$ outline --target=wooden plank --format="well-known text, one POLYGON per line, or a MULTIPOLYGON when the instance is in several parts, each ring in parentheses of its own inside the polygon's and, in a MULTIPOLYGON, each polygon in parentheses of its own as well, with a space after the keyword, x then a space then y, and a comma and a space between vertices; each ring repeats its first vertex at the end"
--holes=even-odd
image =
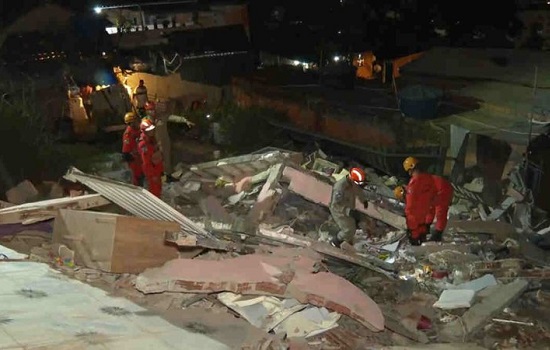
POLYGON ((10 224, 17 223, 30 224, 55 218, 58 209, 67 209, 84 210, 103 206, 112 203, 98 194, 92 194, 76 197, 67 197, 30 203, 14 206, 0 210, 0 224, 10 224))
POLYGON ((176 247, 169 245, 165 243, 165 235, 170 232, 180 232, 180 224, 172 222, 149 220, 139 218, 123 216, 117 217, 113 251, 111 263, 111 272, 120 273, 138 273, 143 272, 146 268, 157 267, 161 266, 169 260, 177 259, 179 255, 176 247))

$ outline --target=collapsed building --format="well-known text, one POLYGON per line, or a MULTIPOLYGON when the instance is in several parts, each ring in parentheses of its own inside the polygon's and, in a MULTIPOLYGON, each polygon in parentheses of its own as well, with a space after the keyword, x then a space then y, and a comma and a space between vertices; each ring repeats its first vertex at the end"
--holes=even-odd
MULTIPOLYGON (((378 175, 376 170, 367 167, 369 207, 356 203, 362 218, 353 248, 345 251, 331 246, 326 240, 338 230, 327 211, 333 181, 347 174, 342 162, 320 150, 310 154, 269 147, 253 153, 196 164, 179 164, 173 174, 179 181, 164 185, 162 201, 143 189, 120 181, 130 176, 117 155, 98 168, 98 174, 86 174, 72 167, 61 182, 37 188, 27 181, 8 191, 0 213, 1 252, 7 259, 0 267, 9 270, 21 265, 18 276, 23 289, 8 307, 14 312, 28 302, 24 295, 64 294, 72 277, 132 300, 102 296, 102 309, 86 312, 95 319, 93 334, 87 317, 71 320, 72 327, 56 327, 58 338, 46 337, 39 339, 17 332, 16 323, 4 329, 20 343, 28 345, 78 345, 91 340, 110 347, 114 342, 131 343, 129 329, 117 326, 131 318, 133 324, 152 324, 142 317, 155 315, 156 340, 146 339, 162 348, 177 348, 168 334, 176 334, 180 342, 194 341, 199 329, 209 329, 203 348, 286 349, 300 345, 310 349, 333 347, 356 349, 368 347, 396 349, 399 344, 414 348, 437 346, 505 346, 511 342, 526 346, 545 343, 550 336, 534 325, 544 327, 545 320, 525 310, 549 307, 544 281, 549 277, 547 253, 532 244, 524 217, 513 213, 534 207, 520 197, 521 189, 510 188, 510 197, 493 208, 465 206, 465 198, 455 198, 443 243, 411 247, 404 239, 406 226, 402 206, 390 197, 397 178, 378 175), (47 263, 67 275, 52 280, 47 263), (31 276, 39 276, 41 284, 30 284, 31 276), (88 336, 74 335, 75 327, 88 336)), ((51 322, 35 322, 41 331, 53 331, 51 322)), ((39 320, 52 318, 47 307, 35 315, 39 320)), ((64 302, 75 310, 80 307, 67 295, 64 302)), ((102 292, 82 289, 81 294, 99 296, 102 292)), ((547 224, 537 234, 542 237, 548 233, 547 224)), ((4 288, 19 288, 10 281, 4 288)))

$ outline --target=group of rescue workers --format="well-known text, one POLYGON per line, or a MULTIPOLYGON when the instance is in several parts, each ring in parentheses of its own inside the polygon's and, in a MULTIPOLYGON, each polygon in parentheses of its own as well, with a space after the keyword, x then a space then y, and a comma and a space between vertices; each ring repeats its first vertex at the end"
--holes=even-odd
MULTIPOLYGON (((445 179, 439 176, 428 173, 421 166, 420 162, 415 157, 407 157, 403 163, 403 169, 411 176, 407 186, 398 186, 393 190, 397 199, 405 202, 405 211, 408 239, 412 245, 420 245, 427 240, 440 242, 448 220, 447 214, 453 195, 452 185, 445 179), (428 237, 435 218, 434 232, 428 237)), ((362 188, 367 181, 365 172, 359 168, 352 168, 347 176, 334 183, 329 209, 334 220, 341 230, 331 241, 332 246, 340 247, 345 242, 352 245, 357 228, 357 224, 360 218, 355 210, 358 198, 366 209, 368 205, 366 193, 362 188)))
MULTIPOLYGON (((394 192, 397 199, 405 202, 405 211, 407 230, 409 240, 412 245, 418 245, 427 240, 439 242, 446 227, 448 210, 453 196, 453 189, 450 183, 442 177, 427 173, 421 166, 420 162, 415 157, 407 157, 403 163, 403 167, 410 177, 408 185, 395 187, 394 192), (435 222, 434 233, 428 237, 434 218, 435 222)), ((159 120, 156 115, 156 105, 148 99, 147 89, 142 79, 135 91, 133 98, 137 112, 127 112, 123 120, 127 126, 123 135, 123 143, 122 150, 123 158, 128 164, 132 174, 132 183, 137 186, 143 186, 143 179, 147 180, 149 191, 160 199, 165 168, 163 160, 163 153, 156 136, 156 128, 159 120)), ((334 184, 329 208, 332 216, 341 231, 330 241, 333 246, 340 247, 345 242, 352 245, 360 218, 359 214, 355 209, 357 199, 368 209, 367 193, 361 188, 367 183, 366 173, 361 168, 352 168, 347 176, 343 177, 334 184)))
POLYGON ((132 174, 132 183, 137 186, 143 186, 144 178, 147 180, 148 190, 154 195, 160 198, 162 191, 162 186, 164 171, 163 154, 156 137, 156 106, 154 102, 148 100, 147 93, 143 80, 140 80, 139 86, 137 87, 133 97, 137 112, 129 112, 125 114, 124 121, 127 126, 123 134, 123 141, 122 150, 123 160, 127 162, 132 174))

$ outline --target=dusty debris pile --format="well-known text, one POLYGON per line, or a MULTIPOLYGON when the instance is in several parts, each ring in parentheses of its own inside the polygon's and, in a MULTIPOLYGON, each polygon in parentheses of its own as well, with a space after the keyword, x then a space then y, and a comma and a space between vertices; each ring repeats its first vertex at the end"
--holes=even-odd
POLYGON ((489 206, 480 195, 483 186, 477 180, 465 186, 456 186, 451 217, 442 243, 426 243, 417 247, 408 246, 403 206, 391 197, 398 180, 369 170, 365 190, 370 200, 367 208, 357 202, 360 219, 354 246, 338 250, 326 242, 337 230, 328 210, 332 183, 348 173, 321 150, 308 155, 270 147, 251 154, 193 165, 179 164, 172 176, 180 180, 165 185, 162 201, 143 189, 71 168, 64 179, 74 185, 48 184, 48 189, 37 189, 28 180, 9 191, 0 211, 3 264, 23 259, 48 263, 72 277, 104 288, 114 295, 127 297, 177 326, 195 333, 204 333, 235 349, 296 349, 423 348, 430 348, 429 343, 452 343, 453 348, 494 348, 543 346, 550 343, 545 313, 550 306, 550 292, 546 283, 550 270, 546 252, 536 245, 550 230, 544 215, 531 205, 530 196, 515 170, 509 178, 505 197, 489 206))

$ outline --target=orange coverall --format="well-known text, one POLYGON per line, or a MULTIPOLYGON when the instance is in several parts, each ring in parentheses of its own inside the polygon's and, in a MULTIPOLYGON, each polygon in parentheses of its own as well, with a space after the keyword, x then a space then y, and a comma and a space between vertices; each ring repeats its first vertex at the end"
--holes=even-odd
POLYGON ((149 185, 149 191, 154 195, 160 198, 162 190, 162 175, 164 171, 163 161, 161 152, 156 141, 153 137, 149 137, 142 133, 139 144, 139 149, 141 156, 143 167, 143 171, 149 185))
POLYGON ((426 219, 435 198, 436 193, 434 181, 431 174, 423 173, 419 173, 412 176, 406 188, 406 195, 405 199, 406 203, 405 208, 406 221, 407 227, 410 230, 412 239, 419 239, 427 234, 426 219))
POLYGON ((138 149, 138 144, 140 136, 140 130, 132 128, 131 126, 127 126, 127 127, 123 134, 123 138, 122 153, 130 155, 133 159, 127 162, 132 174, 132 183, 137 186, 141 186, 143 179, 143 172, 142 165, 141 156, 138 149))
POLYGON ((436 221, 435 226, 436 231, 444 231, 446 227, 448 219, 447 216, 449 208, 453 195, 453 190, 452 186, 449 181, 441 177, 436 175, 432 175, 432 176, 436 191, 436 195, 432 206, 426 217, 426 224, 431 224, 435 217, 436 221))

